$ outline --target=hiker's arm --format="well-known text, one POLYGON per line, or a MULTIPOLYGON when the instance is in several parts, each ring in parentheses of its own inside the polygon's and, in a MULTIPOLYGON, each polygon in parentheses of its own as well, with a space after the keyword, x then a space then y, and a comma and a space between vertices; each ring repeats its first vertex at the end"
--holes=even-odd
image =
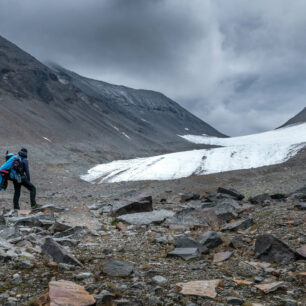
POLYGON ((26 176, 29 182, 30 180, 30 174, 28 160, 24 159, 26 160, 23 160, 24 166, 24 170, 26 174, 26 176))

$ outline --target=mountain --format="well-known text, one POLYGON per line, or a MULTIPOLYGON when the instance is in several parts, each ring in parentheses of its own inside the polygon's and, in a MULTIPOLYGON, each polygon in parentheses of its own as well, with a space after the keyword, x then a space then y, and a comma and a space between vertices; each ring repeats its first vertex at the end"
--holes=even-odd
POLYGON ((288 126, 289 125, 301 123, 305 123, 306 121, 306 106, 302 111, 295 116, 289 120, 284 124, 280 127, 288 126))
POLYGON ((21 141, 25 143, 39 143, 43 141, 49 141, 55 143, 77 143, 98 144, 103 150, 127 152, 167 152, 194 148, 197 147, 177 135, 187 134, 205 134, 220 137, 225 136, 209 125, 190 113, 175 102, 160 93, 147 90, 137 90, 90 79, 81 76, 57 66, 48 67, 7 40, 0 36, 0 140, 6 144, 21 141))
POLYGON ((278 164, 286 161, 298 153, 306 145, 306 123, 297 125, 258 134, 228 138, 220 138, 204 136, 188 135, 183 137, 187 140, 194 143, 220 146, 216 148, 196 150, 166 154, 138 159, 120 160, 98 165, 90 169, 86 175, 80 176, 83 180, 100 183, 105 182, 111 183, 125 181, 160 180, 168 180, 177 179, 194 175, 203 175, 243 169, 248 169, 278 164))

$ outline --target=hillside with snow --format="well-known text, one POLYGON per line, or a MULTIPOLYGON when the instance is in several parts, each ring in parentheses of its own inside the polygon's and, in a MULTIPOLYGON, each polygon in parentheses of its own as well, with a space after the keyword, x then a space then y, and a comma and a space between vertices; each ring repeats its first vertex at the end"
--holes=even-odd
POLYGON ((277 164, 284 162, 295 155, 302 148, 306 145, 306 123, 304 123, 262 133, 238 137, 226 138, 220 138, 205 136, 185 135, 180 137, 193 143, 201 144, 216 145, 220 146, 219 148, 196 150, 161 155, 145 158, 139 158, 128 160, 119 160, 104 164, 100 164, 89 170, 87 174, 80 177, 85 181, 98 183, 109 182, 134 181, 147 180, 165 180, 176 179, 186 177, 193 175, 202 175, 229 171, 241 169, 248 169, 277 164))

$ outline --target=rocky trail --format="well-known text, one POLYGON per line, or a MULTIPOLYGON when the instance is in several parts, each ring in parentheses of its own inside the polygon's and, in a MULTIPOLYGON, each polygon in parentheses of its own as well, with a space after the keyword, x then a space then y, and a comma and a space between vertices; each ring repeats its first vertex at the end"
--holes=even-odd
POLYGON ((217 192, 200 194, 194 193, 172 195, 153 201, 151 196, 110 199, 104 198, 98 201, 71 207, 47 204, 34 211, 24 210, 16 211, 0 208, 0 305, 211 305, 305 305, 305 290, 306 272, 305 267, 306 245, 305 225, 306 187, 289 194, 264 194, 246 199, 242 194, 231 188, 219 188, 217 192))

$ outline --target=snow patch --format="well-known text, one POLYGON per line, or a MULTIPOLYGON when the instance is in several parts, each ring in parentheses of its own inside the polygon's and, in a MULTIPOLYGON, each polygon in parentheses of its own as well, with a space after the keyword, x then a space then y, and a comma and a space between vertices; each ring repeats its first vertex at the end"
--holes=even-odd
POLYGON ((52 141, 46 137, 42 136, 43 139, 51 143, 52 143, 52 141))
POLYGON ((130 139, 130 137, 124 132, 122 132, 122 136, 123 134, 126 138, 130 139))
POLYGON ((186 131, 189 131, 189 128, 185 128, 186 131))
POLYGON ((86 175, 81 176, 82 179, 91 182, 113 182, 147 180, 163 180, 176 179, 193 175, 201 175, 229 171, 233 170, 254 168, 259 167, 282 163, 296 154, 302 148, 306 145, 306 123, 294 126, 288 127, 268 132, 245 136, 229 138, 221 138, 192 135, 185 135, 180 137, 192 142, 201 144, 218 145, 223 146, 218 148, 197 150, 174 153, 145 158, 139 158, 128 160, 120 160, 98 165, 88 171, 86 175))

